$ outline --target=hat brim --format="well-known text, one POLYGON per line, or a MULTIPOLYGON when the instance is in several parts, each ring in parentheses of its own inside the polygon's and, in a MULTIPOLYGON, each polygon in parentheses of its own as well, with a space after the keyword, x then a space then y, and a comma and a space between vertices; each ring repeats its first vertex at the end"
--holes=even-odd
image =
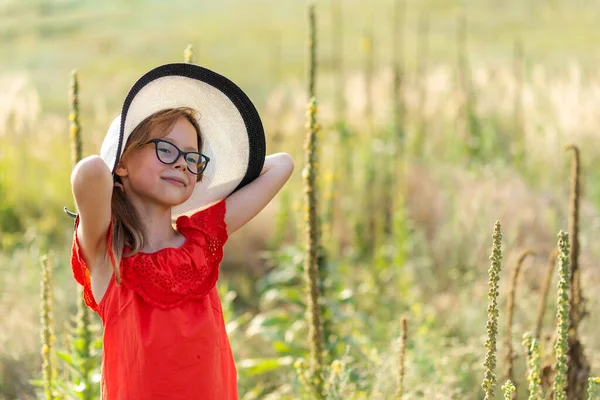
POLYGON ((184 63, 174 63, 156 67, 142 76, 131 88, 124 102, 121 114, 112 124, 102 145, 101 156, 114 173, 130 134, 147 117, 161 110, 178 107, 188 107, 196 110, 203 142, 202 152, 211 159, 204 173, 202 181, 197 183, 190 199, 172 209, 172 218, 191 214, 227 197, 258 177, 263 167, 266 153, 266 146, 263 126, 256 108, 245 93, 233 82, 221 75, 200 66, 184 63))

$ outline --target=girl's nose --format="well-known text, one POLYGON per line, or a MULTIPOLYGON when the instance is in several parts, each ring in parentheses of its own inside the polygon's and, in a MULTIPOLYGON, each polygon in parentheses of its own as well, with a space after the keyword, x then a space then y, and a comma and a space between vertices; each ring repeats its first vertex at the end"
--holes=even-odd
POLYGON ((187 164, 185 160, 185 156, 182 154, 181 153, 175 162, 174 165, 176 168, 183 168, 183 169, 187 168, 187 164))

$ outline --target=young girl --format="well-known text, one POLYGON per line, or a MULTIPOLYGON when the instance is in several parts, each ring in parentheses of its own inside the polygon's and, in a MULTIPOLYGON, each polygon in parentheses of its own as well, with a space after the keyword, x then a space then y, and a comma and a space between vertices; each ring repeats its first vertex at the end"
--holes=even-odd
POLYGON ((72 251, 72 266, 75 278, 83 287, 86 304, 100 315, 104 330, 104 340, 101 389, 103 399, 117 400, 176 399, 237 399, 236 371, 226 331, 216 285, 224 245, 228 237, 263 209, 287 181, 294 168, 289 154, 281 153, 265 157, 262 125, 252 104, 239 88, 225 78, 206 69, 188 64, 168 64, 148 72, 130 90, 120 115, 110 127, 102 146, 101 155, 87 157, 77 164, 71 175, 72 190, 78 211, 72 251))

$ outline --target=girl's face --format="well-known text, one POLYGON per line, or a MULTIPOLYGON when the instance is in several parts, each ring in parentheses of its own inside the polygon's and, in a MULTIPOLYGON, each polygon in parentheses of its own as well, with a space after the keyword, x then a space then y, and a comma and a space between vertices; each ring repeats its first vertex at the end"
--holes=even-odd
MULTIPOLYGON (((155 143, 151 142, 141 147, 133 150, 122 161, 116 171, 121 178, 126 193, 139 198, 144 201, 149 201, 169 208, 184 203, 191 195, 198 177, 188 170, 188 165, 182 154, 173 164, 165 164, 158 159, 155 143)), ((198 137, 193 125, 184 117, 180 117, 166 136, 159 138, 171 143, 184 152, 198 151, 198 137)), ((158 136, 153 134, 153 139, 158 136)))

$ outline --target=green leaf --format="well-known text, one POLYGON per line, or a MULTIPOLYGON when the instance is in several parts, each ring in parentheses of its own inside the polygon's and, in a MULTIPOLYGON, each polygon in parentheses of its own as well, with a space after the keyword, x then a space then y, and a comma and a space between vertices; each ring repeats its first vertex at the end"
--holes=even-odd
POLYGON ((73 391, 72 386, 71 384, 60 382, 62 381, 56 381, 56 386, 58 390, 61 395, 61 399, 66 400, 76 400, 81 399, 79 395, 73 391))
POLYGON ((284 287, 282 288, 272 288, 267 290, 261 297, 261 306, 265 309, 276 307, 278 303, 295 304, 299 306, 303 309, 305 308, 304 298, 302 293, 298 288, 284 287))
POLYGON ((85 340, 81 338, 76 338, 72 340, 72 345, 76 352, 81 354, 82 353, 84 352, 85 342, 85 340))
POLYGON ((265 328, 276 327, 285 327, 289 326, 292 322, 288 314, 280 310, 271 310, 266 312, 258 314, 254 317, 250 323, 249 331, 255 332, 259 332, 265 328))
POLYGON ((56 351, 56 354, 58 358, 64 361, 66 365, 77 377, 81 377, 82 376, 82 372, 80 367, 80 363, 76 363, 72 355, 66 352, 60 351, 56 351))
POLYGON ((69 353, 61 351, 56 351, 56 356, 67 363, 69 365, 73 367, 75 367, 75 364, 72 357, 69 353))
POLYGON ((289 355, 297 357, 301 357, 306 356, 307 351, 305 349, 297 347, 293 347, 290 345, 282 341, 277 340, 273 342, 273 347, 275 351, 281 355, 289 355))
POLYGON ((29 382, 32 386, 37 387, 44 387, 45 381, 41 379, 33 379, 29 380, 29 382))
POLYGON ((293 362, 294 358, 290 356, 275 358, 251 359, 246 359, 239 362, 237 366, 239 371, 243 371, 244 375, 251 376, 262 374, 276 370, 283 366, 290 366, 293 362))

